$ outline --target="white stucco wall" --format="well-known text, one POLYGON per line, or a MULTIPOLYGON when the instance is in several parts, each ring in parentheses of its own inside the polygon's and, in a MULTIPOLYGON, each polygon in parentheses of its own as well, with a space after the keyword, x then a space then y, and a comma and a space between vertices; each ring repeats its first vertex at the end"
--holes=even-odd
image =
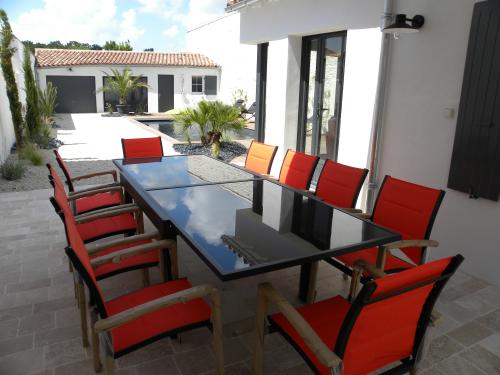
POLYGON ((240 14, 238 12, 228 14, 218 19, 214 20, 187 32, 186 37, 186 49, 191 52, 196 52, 204 54, 221 66, 221 76, 220 93, 219 98, 226 103, 231 103, 233 99, 233 94, 236 90, 241 89, 245 91, 248 97, 248 105, 255 101, 256 81, 256 68, 257 50, 255 46, 247 45, 240 43, 240 14))
MULTIPOLYGON (((147 77, 148 85, 148 112, 158 112, 158 75, 174 75, 174 107, 178 109, 192 106, 202 100, 215 100, 219 96, 213 95, 206 95, 202 93, 192 93, 191 82, 192 76, 216 75, 218 78, 218 86, 220 86, 220 68, 167 67, 140 66, 131 66, 132 74, 147 77)), ((49 68, 37 68, 39 84, 43 90, 46 86, 46 76, 51 75, 76 76, 96 76, 96 90, 102 87, 103 79, 107 73, 111 74, 110 68, 124 69, 124 66, 73 66, 71 72, 67 67, 49 68)), ((104 112, 103 92, 96 93, 97 112, 104 112)))
MULTIPOLYGON (((465 257, 464 270, 500 286, 500 273, 498 273, 500 233, 497 228, 500 218, 500 203, 481 199, 471 201, 467 195, 446 188, 457 118, 449 118, 444 115, 444 108, 458 109, 471 19, 474 0, 396 0, 396 13, 421 14, 426 17, 426 22, 419 34, 405 35, 392 42, 381 155, 380 181, 385 174, 446 190, 446 195, 434 226, 432 237, 440 242, 440 247, 431 251, 431 257, 441 257, 461 252, 465 257)), ((258 7, 250 7, 242 13, 242 40, 252 43, 285 38, 289 35, 303 34, 314 34, 326 31, 363 29, 376 27, 379 23, 382 10, 382 1, 319 0, 314 2, 303 0, 289 0, 266 3, 258 7)), ((352 147, 362 149, 356 142, 352 147)), ((267 126, 277 126, 268 122, 267 126)))
MULTIPOLYGON (((0 163, 6 159, 10 152, 11 147, 15 142, 15 134, 10 110, 9 106, 10 106, 6 91, 6 84, 1 69, 0 70, 0 163)), ((15 48, 15 53, 12 58, 12 62, 19 94, 20 101, 24 105, 26 96, 24 88, 24 76, 22 66, 24 46, 17 38, 14 38, 12 42, 11 47, 15 48)))

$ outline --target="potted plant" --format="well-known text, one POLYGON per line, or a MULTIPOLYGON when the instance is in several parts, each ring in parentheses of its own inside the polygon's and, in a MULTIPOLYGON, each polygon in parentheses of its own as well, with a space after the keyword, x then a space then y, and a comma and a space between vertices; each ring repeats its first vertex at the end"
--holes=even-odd
POLYGON ((117 69, 111 68, 111 74, 106 73, 107 77, 109 77, 103 87, 101 87, 97 92, 108 92, 116 94, 119 99, 119 103, 116 107, 118 113, 123 114, 128 113, 127 96, 135 90, 144 87, 150 87, 141 81, 142 76, 133 76, 130 68, 126 67, 121 72, 117 69))

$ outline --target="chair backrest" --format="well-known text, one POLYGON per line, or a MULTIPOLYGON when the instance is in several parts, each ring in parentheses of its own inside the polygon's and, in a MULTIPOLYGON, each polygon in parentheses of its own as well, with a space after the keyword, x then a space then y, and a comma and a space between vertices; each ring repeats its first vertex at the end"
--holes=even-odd
POLYGON ((153 137, 149 138, 122 139, 122 144, 123 154, 124 158, 131 158, 154 157, 163 157, 163 149, 162 144, 161 137, 153 137))
POLYGON ((57 162, 62 171, 65 176, 67 185, 68 185, 69 191, 72 192, 74 191, 74 186, 72 181, 72 177, 70 172, 69 169, 60 155, 57 149, 54 149, 53 151, 57 162))
MULTIPOLYGON (((445 193, 444 191, 419 185, 394 178, 390 176, 386 176, 383 182, 374 206, 372 217, 373 222, 387 227, 401 234, 403 240, 416 239, 429 239, 433 224, 445 193)), ((425 248, 417 247, 401 249, 415 264, 422 264, 425 260, 425 248)))
POLYGON ((269 145, 259 142, 253 140, 248 150, 245 162, 245 168, 253 172, 263 174, 269 174, 271 169, 274 158, 278 147, 276 146, 269 145))
POLYGON ((461 255, 434 261, 393 275, 389 275, 366 284, 353 303, 341 326, 334 349, 335 353, 343 359, 345 374, 366 374, 397 361, 404 360, 414 361, 418 356, 424 334, 429 323, 432 310, 436 301, 444 286, 463 260, 461 255))
POLYGON ((91 301, 95 304, 101 317, 104 318, 108 316, 103 297, 102 291, 98 283, 93 269, 91 263, 89 255, 84 243, 79 233, 72 215, 68 215, 64 212, 65 217, 64 221, 65 225, 66 233, 68 240, 68 247, 66 247, 66 253, 73 266, 78 272, 87 286, 91 297, 91 301))
POLYGON ((283 161, 279 177, 279 182, 290 186, 297 189, 308 189, 317 164, 319 160, 318 156, 309 155, 299 152, 291 150, 288 150, 283 161))
POLYGON ((369 170, 349 166, 330 160, 326 160, 318 181, 315 194, 327 202, 338 207, 347 208, 354 208, 364 181, 369 170))

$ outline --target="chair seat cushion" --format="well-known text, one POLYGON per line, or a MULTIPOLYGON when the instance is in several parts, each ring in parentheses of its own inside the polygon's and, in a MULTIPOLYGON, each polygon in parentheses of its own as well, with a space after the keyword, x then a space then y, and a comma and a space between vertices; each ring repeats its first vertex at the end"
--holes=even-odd
MULTIPOLYGON (((109 263, 101 265, 93 270, 98 281, 111 276, 134 269, 138 269, 156 266, 159 261, 159 250, 152 250, 147 252, 127 258, 117 263, 109 263)), ((146 240, 144 241, 140 241, 125 245, 112 247, 92 255, 91 259, 109 254, 135 246, 146 244, 152 242, 151 240, 146 240)))
MULTIPOLYGON (((335 257, 335 259, 340 261, 351 268, 356 260, 362 259, 372 264, 376 264, 378 252, 378 248, 374 247, 369 249, 357 251, 343 255, 335 257)), ((391 254, 387 254, 384 270, 388 271, 393 270, 402 270, 411 268, 415 266, 415 265, 404 260, 398 257, 391 254)))
POLYGON ((135 231, 136 229, 136 223, 132 214, 128 213, 118 215, 99 219, 77 225, 78 231, 80 235, 85 243, 90 242, 97 239, 116 234, 135 231))
MULTIPOLYGON (((342 297, 338 296, 332 298, 298 308, 297 310, 327 346, 333 351, 341 325, 351 306, 351 304, 342 297)), ((279 327, 280 331, 286 335, 294 344, 309 360, 319 371, 322 374, 329 375, 329 369, 322 365, 317 359, 313 352, 308 348, 303 340, 282 314, 278 313, 269 317, 273 324, 279 327)))
POLYGON ((111 192, 101 193, 86 197, 75 200, 75 204, 76 214, 80 214, 94 210, 118 205, 122 203, 122 194, 118 191, 111 192))
MULTIPOLYGON (((158 310, 133 320, 111 331, 113 346, 113 350, 115 358, 135 348, 139 348, 143 342, 162 337, 166 333, 170 332, 183 327, 203 323, 210 320, 211 310, 208 304, 201 299, 196 299, 186 303, 182 303, 158 310)), ((106 310, 110 316, 152 300, 172 294, 192 287, 191 283, 186 279, 180 279, 173 281, 155 285, 121 296, 106 303, 106 310)))

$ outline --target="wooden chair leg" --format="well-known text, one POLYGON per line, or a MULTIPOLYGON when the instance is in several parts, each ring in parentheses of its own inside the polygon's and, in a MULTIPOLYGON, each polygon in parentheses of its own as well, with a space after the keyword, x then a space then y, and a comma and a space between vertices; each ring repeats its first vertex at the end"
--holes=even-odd
POLYGON ((220 292, 214 288, 210 296, 212 304, 212 314, 211 318, 213 331, 213 343, 216 363, 215 375, 224 375, 224 360, 223 337, 222 325, 221 308, 221 303, 220 292))
POLYGON ((179 277, 178 261, 177 246, 177 241, 175 240, 173 244, 169 247, 169 251, 171 262, 171 266, 172 276, 174 280, 178 279, 179 277))
POLYGON ((150 277, 149 269, 147 268, 143 268, 142 271, 142 278, 143 286, 146 287, 150 285, 151 284, 150 277))
POLYGON ((311 263, 311 269, 309 277, 309 287, 306 300, 306 303, 310 304, 313 303, 316 296, 316 289, 317 275, 319 263, 320 262, 316 261, 311 263))
POLYGON ((105 362, 105 370, 107 375, 115 375, 115 365, 114 358, 110 355, 106 355, 105 362))
POLYGON ((265 332, 265 322, 266 314, 268 306, 268 301, 261 289, 261 286, 259 285, 257 296, 257 301, 255 335, 254 353, 253 372, 254 375, 262 375, 263 371, 264 338, 265 332))
POLYGON ((361 275, 362 270, 361 272, 357 267, 354 267, 351 278, 350 290, 349 291, 348 300, 351 301, 356 297, 360 281, 361 275))
POLYGON ((83 284, 81 280, 76 284, 77 294, 77 299, 80 312, 82 343, 83 347, 85 348, 89 346, 88 331, 87 313, 86 298, 83 284))
POLYGON ((144 232, 144 219, 142 211, 140 211, 136 213, 137 235, 138 234, 143 234, 144 232))
MULTIPOLYGON (((93 360, 94 368, 95 372, 100 372, 102 369, 102 364, 100 358, 100 348, 99 335, 96 333, 94 329, 91 330, 92 344, 93 360)), ((92 312, 91 319, 92 326, 93 328, 96 321, 97 321, 97 317, 95 312, 92 312)))

